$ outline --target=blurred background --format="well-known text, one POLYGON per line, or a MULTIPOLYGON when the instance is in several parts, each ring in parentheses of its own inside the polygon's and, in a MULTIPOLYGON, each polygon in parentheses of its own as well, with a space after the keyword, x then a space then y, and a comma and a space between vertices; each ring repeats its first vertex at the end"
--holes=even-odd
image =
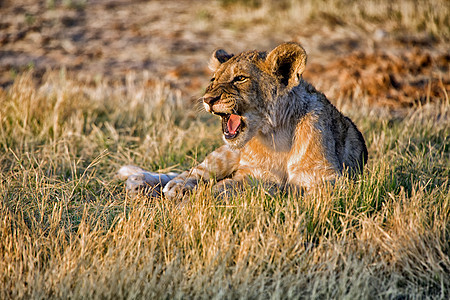
POLYGON ((283 41, 297 41, 303 45, 309 56, 305 77, 334 101, 364 97, 370 105, 378 105, 396 109, 439 99, 448 101, 448 93, 450 86, 450 1, 444 0, 414 1, 410 0, 393 1, 389 0, 366 1, 346 0, 228 0, 206 1, 168 0, 160 1, 92 0, 0 0, 0 88, 7 89, 21 72, 31 70, 37 85, 48 74, 63 69, 74 80, 89 84, 107 80, 110 84, 121 85, 129 78, 144 80, 149 88, 162 81, 179 90, 185 99, 198 99, 211 76, 207 66, 210 55, 215 48, 222 48, 233 54, 248 50, 270 50, 283 41))

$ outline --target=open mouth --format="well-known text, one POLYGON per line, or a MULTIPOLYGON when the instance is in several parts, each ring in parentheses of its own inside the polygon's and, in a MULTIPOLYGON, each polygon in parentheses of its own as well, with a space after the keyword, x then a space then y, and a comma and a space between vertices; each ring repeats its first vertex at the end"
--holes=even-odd
POLYGON ((237 137, 241 131, 243 127, 243 124, 242 119, 239 115, 231 114, 221 114, 222 120, 222 127, 223 133, 226 139, 233 139, 237 137))

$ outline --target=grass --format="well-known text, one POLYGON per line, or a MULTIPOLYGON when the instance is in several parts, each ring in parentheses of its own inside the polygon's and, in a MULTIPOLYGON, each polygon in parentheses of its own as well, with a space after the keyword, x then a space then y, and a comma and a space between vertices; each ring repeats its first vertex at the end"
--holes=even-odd
POLYGON ((221 143, 219 123, 215 118, 189 110, 178 92, 161 83, 150 89, 129 75, 125 87, 99 80, 96 84, 86 85, 71 81, 63 72, 48 74, 40 86, 34 86, 30 73, 19 74, 10 90, 0 92, 0 222, 0 299, 83 298, 311 298, 426 298, 447 299, 450 295, 450 193, 449 128, 450 110, 448 99, 406 111, 401 117, 344 101, 340 108, 358 124, 366 139, 371 157, 364 173, 355 182, 342 179, 334 186, 325 186, 317 192, 300 197, 292 195, 269 195, 257 187, 224 201, 213 198, 208 185, 202 185, 183 207, 164 199, 130 198, 124 193, 124 184, 113 177, 120 165, 132 163, 154 170, 187 169, 221 143))

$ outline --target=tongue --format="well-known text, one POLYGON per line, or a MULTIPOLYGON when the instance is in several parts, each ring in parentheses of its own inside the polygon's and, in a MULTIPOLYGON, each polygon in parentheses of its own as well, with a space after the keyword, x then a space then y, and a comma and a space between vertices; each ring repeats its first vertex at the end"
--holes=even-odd
POLYGON ((228 120, 227 125, 228 132, 231 134, 235 134, 237 129, 239 126, 241 122, 240 116, 232 114, 231 114, 228 120))

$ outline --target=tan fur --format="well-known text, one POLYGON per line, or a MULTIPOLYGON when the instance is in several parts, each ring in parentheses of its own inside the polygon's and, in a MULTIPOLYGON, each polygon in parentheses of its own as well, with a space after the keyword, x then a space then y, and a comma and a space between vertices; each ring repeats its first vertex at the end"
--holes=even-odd
MULTIPOLYGON (((323 94, 300 77, 306 66, 306 53, 298 43, 282 43, 269 53, 253 51, 245 52, 235 56, 230 55, 223 50, 215 51, 210 61, 210 67, 214 72, 214 77, 203 98, 205 110, 223 117, 224 139, 226 144, 208 155, 200 165, 173 178, 166 184, 157 177, 158 184, 164 185, 163 194, 170 199, 174 199, 195 187, 201 181, 218 180, 214 189, 218 192, 231 188, 235 189, 251 178, 275 184, 282 188, 286 186, 295 186, 308 189, 325 180, 334 180, 346 167, 351 174, 360 173, 367 160, 367 151, 363 137, 354 124, 334 107, 323 94), (234 131, 227 121, 233 113, 239 128, 234 131)), ((147 180, 145 175, 141 184, 152 184, 156 179, 147 180)), ((131 171, 126 169, 119 173, 125 178, 131 171)))

